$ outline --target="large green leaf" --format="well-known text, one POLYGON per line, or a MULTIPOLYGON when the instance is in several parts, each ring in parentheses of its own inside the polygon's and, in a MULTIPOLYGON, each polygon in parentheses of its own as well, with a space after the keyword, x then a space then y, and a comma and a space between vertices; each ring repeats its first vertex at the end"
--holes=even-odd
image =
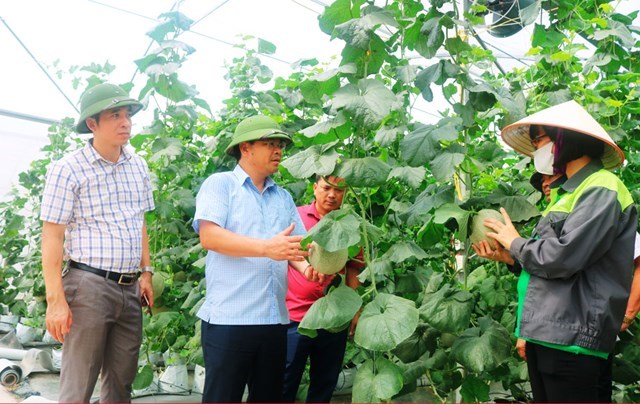
POLYGON ((323 104, 325 97, 333 94, 340 86, 339 78, 335 76, 323 81, 313 80, 311 79, 303 81, 300 85, 300 90, 303 97, 307 102, 317 104, 323 104))
POLYGON ((258 52, 263 54, 270 55, 274 54, 276 51, 276 45, 271 42, 268 41, 261 38, 258 38, 258 52))
POLYGON ((400 218, 410 226, 412 226, 418 223, 425 217, 429 215, 433 208, 437 208, 445 203, 450 202, 454 200, 454 188, 450 185, 441 185, 443 186, 430 185, 427 189, 417 196, 415 202, 404 212, 400 214, 400 218))
POLYGON ((386 44, 381 38, 376 35, 372 35, 368 49, 361 49, 347 44, 342 51, 342 65, 353 63, 357 68, 355 75, 359 77, 366 77, 377 73, 381 68, 387 59, 388 55, 386 44))
POLYGON ((397 138, 407 130, 406 126, 392 127, 382 126, 376 133, 374 140, 379 143, 381 147, 386 147, 393 143, 397 138))
POLYGON ((176 74, 169 75, 159 75, 152 86, 157 92, 159 94, 175 102, 179 102, 184 101, 198 94, 198 91, 193 87, 179 80, 176 74))
POLYGON ((196 199, 192 190, 186 189, 178 189, 173 191, 171 195, 171 199, 175 207, 179 207, 183 209, 188 212, 193 211, 194 214, 195 212, 196 199))
POLYGON ((490 401, 490 395, 489 397, 490 388, 488 383, 473 375, 467 375, 463 381, 461 386, 460 393, 465 403, 466 402, 486 402, 490 401))
POLYGON ((519 222, 529 220, 540 215, 540 212, 535 205, 529 202, 525 196, 517 194, 515 194, 516 190, 501 186, 495 189, 494 189, 492 193, 486 197, 487 202, 505 208, 513 222, 519 222))
POLYGON ((332 252, 347 248, 360 242, 360 219, 352 210, 344 208, 342 209, 334 210, 323 216, 319 222, 309 230, 307 237, 315 241, 327 251, 332 252))
POLYGON ((358 402, 367 403, 384 401, 388 401, 403 388, 403 378, 401 369, 395 364, 383 357, 378 357, 375 361, 368 359, 359 367, 354 379, 352 395, 352 402, 358 402))
POLYGON ((307 178, 316 175, 326 176, 332 174, 335 168, 337 160, 339 156, 337 152, 332 148, 334 143, 323 145, 313 145, 302 151, 297 153, 283 161, 281 165, 288 170, 290 174, 297 178, 307 178))
POLYGON ((151 365, 147 364, 138 369, 132 386, 134 390, 141 390, 146 388, 150 386, 153 381, 154 373, 151 365))
POLYGON ((400 145, 403 159, 412 166, 422 166, 428 163, 437 155, 440 148, 440 141, 453 141, 457 140, 463 123, 462 119, 458 117, 444 117, 435 125, 423 125, 418 127, 404 138, 400 145))
POLYGON ((428 293, 424 296, 422 305, 419 309, 420 317, 434 328, 446 332, 455 333, 464 330, 468 326, 473 306, 473 297, 469 292, 453 288, 450 284, 446 284, 434 293, 428 293))
POLYGON ((423 280, 420 275, 415 272, 408 272, 403 274, 398 274, 395 278, 395 293, 400 295, 404 295, 406 293, 421 293, 424 289, 425 284, 423 280))
POLYGON ((471 328, 466 330, 457 338, 452 347, 452 354, 456 361, 468 369, 476 373, 480 373, 493 370, 511 355, 511 341, 509 333, 502 325, 490 318, 484 317, 478 320, 478 327, 471 328))
POLYGON ((334 289, 327 295, 315 301, 303 318, 299 325, 298 329, 301 334, 308 335, 306 330, 315 330, 322 329, 329 330, 338 328, 351 321, 362 305, 362 298, 354 290, 342 283, 340 286, 334 289))
POLYGON ((396 76, 398 80, 406 84, 410 84, 416 79, 418 70, 418 66, 408 65, 404 65, 396 67, 396 76))
POLYGON ((423 167, 405 167, 397 166, 392 168, 391 172, 389 174, 388 179, 398 178, 406 183, 410 186, 415 189, 419 188, 421 184, 425 178, 426 169, 423 167))
POLYGON ((281 89, 275 91, 282 99, 287 107, 294 109, 301 103, 304 99, 300 91, 288 88, 286 89, 281 89))
POLYGON ((325 134, 340 127, 344 125, 347 121, 342 112, 339 112, 336 116, 327 120, 323 122, 319 122, 315 124, 300 131, 303 135, 309 138, 312 138, 319 134, 325 134))
POLYGON ((283 108, 281 104, 270 94, 266 93, 256 93, 256 99, 261 109, 267 110, 270 114, 275 116, 279 115, 283 112, 283 108))
POLYGON ((336 0, 326 7, 325 8, 323 14, 318 18, 320 29, 325 33, 332 36, 335 26, 345 22, 353 18, 358 18, 360 15, 360 7, 366 0, 336 0))
POLYGON ((420 260, 428 257, 425 251, 418 246, 414 241, 408 240, 410 241, 405 241, 394 243, 389 249, 383 256, 384 259, 387 259, 395 263, 400 263, 410 259, 415 259, 420 260))
POLYGON ((596 40, 602 40, 610 36, 613 36, 619 39, 624 47, 631 48, 635 45, 636 41, 632 33, 627 26, 617 21, 613 20, 607 20, 607 30, 598 30, 594 32, 593 37, 596 40))
POLYGON ((417 360, 428 351, 434 352, 437 346, 437 338, 440 332, 426 324, 419 324, 413 334, 408 338, 403 341, 396 347, 392 351, 402 362, 407 363, 413 362, 417 360))
POLYGON ((401 157, 410 165, 415 167, 424 166, 434 158, 440 148, 439 142, 434 137, 430 136, 432 129, 432 125, 419 125, 418 127, 403 138, 400 144, 401 157))
POLYGON ((457 144, 453 144, 443 151, 431 161, 431 171, 436 179, 441 182, 446 182, 451 180, 459 165, 465 160, 466 150, 463 146, 457 144))
POLYGON ((437 16, 433 16, 425 21, 420 30, 421 35, 415 43, 415 48, 418 53, 426 58, 431 58, 435 56, 438 49, 440 48, 444 41, 445 37, 442 27, 440 23, 441 17, 437 16))
POLYGON ((401 297, 383 293, 379 293, 373 301, 366 305, 359 319, 354 339, 356 343, 364 348, 376 351, 385 351, 393 349, 400 343, 412 334, 417 326, 419 314, 413 301, 401 297))
POLYGON ((153 153, 150 159, 151 162, 156 162, 160 160, 165 157, 173 159, 181 155, 183 150, 183 146, 182 142, 178 139, 170 137, 162 137, 156 139, 153 143, 151 149, 153 153))
POLYGON ((381 82, 375 79, 362 79, 357 82, 357 85, 351 84, 347 84, 335 92, 332 102, 332 108, 337 111, 343 108, 347 113, 358 125, 368 129, 376 129, 389 114, 392 110, 398 106, 398 102, 394 93, 390 90, 381 82))
POLYGON ((345 160, 336 169, 335 175, 344 178, 349 186, 356 187, 372 187, 384 185, 392 168, 380 159, 373 157, 364 157, 345 160))
POLYGON ((367 14, 359 18, 352 19, 341 24, 335 26, 334 34, 347 43, 357 48, 364 49, 368 49, 369 42, 377 27, 381 25, 393 26, 397 26, 397 22, 389 12, 385 11, 379 11, 367 14))
POLYGON ((330 69, 321 72, 310 77, 309 80, 316 81, 327 81, 334 78, 339 74, 355 74, 357 71, 357 66, 353 63, 350 63, 339 66, 338 68, 330 69))
POLYGON ((468 222, 472 212, 464 210, 454 203, 448 203, 437 208, 434 214, 434 222, 440 224, 446 224, 450 219, 454 219, 458 225, 459 237, 462 241, 467 239, 468 222))
POLYGON ((159 18, 167 20, 157 26, 151 31, 146 34, 157 42, 164 42, 168 33, 175 32, 179 30, 188 31, 194 21, 183 14, 179 12, 168 12, 160 14, 159 18))
POLYGON ((375 259, 371 261, 367 267, 358 275, 358 279, 362 282, 370 281, 371 275, 372 271, 377 282, 387 277, 391 276, 393 271, 393 267, 392 263, 388 260, 381 257, 375 259))

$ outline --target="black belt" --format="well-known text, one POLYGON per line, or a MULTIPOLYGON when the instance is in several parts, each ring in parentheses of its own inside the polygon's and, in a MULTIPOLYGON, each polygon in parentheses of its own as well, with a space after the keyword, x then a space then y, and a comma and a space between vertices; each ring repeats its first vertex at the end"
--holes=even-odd
POLYGON ((129 273, 125 274, 116 272, 108 271, 93 267, 85 264, 70 260, 67 265, 71 268, 78 269, 96 274, 104 278, 112 280, 116 282, 121 285, 132 285, 138 278, 139 274, 137 273, 133 274, 129 273))

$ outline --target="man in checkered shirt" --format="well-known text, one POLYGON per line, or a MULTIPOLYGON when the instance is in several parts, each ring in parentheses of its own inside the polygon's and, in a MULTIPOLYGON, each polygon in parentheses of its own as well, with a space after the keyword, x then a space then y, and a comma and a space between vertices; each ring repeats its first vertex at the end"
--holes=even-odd
POLYGON ((121 87, 110 84, 100 84, 86 91, 81 100, 81 113, 76 129, 78 133, 94 133, 86 146, 51 164, 48 170, 42 201, 41 217, 43 221, 42 260, 47 302, 46 321, 48 333, 63 344, 59 402, 89 402, 99 374, 101 378, 100 402, 130 402, 132 383, 135 377, 142 332, 141 301, 151 306, 153 302, 149 246, 144 214, 154 208, 148 168, 144 160, 125 148, 131 134, 131 117, 143 107, 141 103, 129 97, 121 87))

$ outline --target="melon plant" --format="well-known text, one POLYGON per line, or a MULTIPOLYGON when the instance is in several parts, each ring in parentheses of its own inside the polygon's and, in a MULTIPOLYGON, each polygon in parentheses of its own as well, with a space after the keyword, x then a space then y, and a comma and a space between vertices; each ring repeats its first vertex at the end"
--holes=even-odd
POLYGON ((315 270, 321 273, 329 275, 339 272, 345 265, 348 259, 348 249, 342 249, 332 252, 326 250, 314 241, 311 244, 309 260, 315 270))
POLYGON ((487 237, 487 233, 493 231, 484 225, 484 221, 487 219, 494 219, 504 223, 504 219, 501 213, 493 209, 482 209, 476 213, 472 220, 471 226, 471 230, 470 239, 473 244, 476 244, 483 240, 488 240, 491 245, 495 248, 493 240, 487 237))

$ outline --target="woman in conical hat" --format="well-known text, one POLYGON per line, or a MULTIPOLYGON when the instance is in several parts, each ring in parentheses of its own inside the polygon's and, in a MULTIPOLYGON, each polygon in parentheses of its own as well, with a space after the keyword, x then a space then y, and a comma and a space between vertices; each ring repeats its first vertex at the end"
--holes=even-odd
POLYGON ((500 135, 504 141, 515 150, 531 158, 536 149, 531 142, 539 133, 532 133, 531 128, 543 126, 559 129, 563 129, 569 132, 578 133, 582 136, 587 136, 598 140, 603 143, 604 152, 601 158, 604 168, 611 170, 620 166, 624 161, 624 153, 615 143, 604 128, 581 106, 576 102, 572 100, 537 112, 503 128, 500 135))
POLYGON ((610 171, 624 163, 624 154, 607 133, 578 103, 571 101, 540 111, 504 128, 502 132, 502 139, 517 151, 534 159, 536 170, 544 174, 562 174, 561 178, 554 182, 549 204, 531 238, 521 237, 502 208, 505 224, 489 218, 484 224, 494 231, 487 235, 496 239, 509 253, 516 265, 522 268, 518 286, 518 318, 515 335, 526 342, 519 352, 527 361, 534 402, 611 402, 611 363, 609 359, 622 323, 631 285, 637 214, 631 195, 622 182, 610 171))

